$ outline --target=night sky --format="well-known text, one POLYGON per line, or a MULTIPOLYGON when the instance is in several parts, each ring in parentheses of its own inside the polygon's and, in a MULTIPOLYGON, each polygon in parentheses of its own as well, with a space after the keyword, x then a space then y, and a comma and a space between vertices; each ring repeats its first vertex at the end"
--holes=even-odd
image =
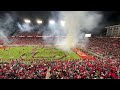
MULTIPOLYGON (((19 18, 29 18, 33 19, 40 18, 44 20, 48 20, 48 19, 51 15, 51 11, 11 11, 7 12, 3 11, 0 11, 0 16, 4 14, 5 13, 10 13, 14 14, 12 13, 16 14, 19 18)), ((119 24, 120 22, 120 12, 118 11, 100 11, 103 15, 103 23, 107 24, 108 25, 115 24, 119 24)))
MULTIPOLYGON (((17 15, 18 15, 19 18, 25 18, 23 17, 34 18, 38 18, 36 17, 46 20, 51 16, 51 11, 11 11, 7 12, 3 11, 0 11, 0 16, 4 14, 5 13, 13 13, 17 15)), ((103 13, 104 19, 105 24, 107 21, 107 24, 115 24, 113 23, 117 24, 120 23, 120 11, 101 11, 102 15, 103 13)))
POLYGON ((19 12, 15 12, 20 16, 18 17, 25 18, 23 17, 34 19, 38 18, 46 20, 51 16, 51 12, 49 11, 17 11, 19 12))
POLYGON ((102 12, 104 16, 104 18, 106 21, 108 25, 115 24, 119 24, 120 22, 120 12, 118 11, 104 11, 102 12))
MULTIPOLYGON (((0 17, 4 15, 6 13, 10 13, 10 14, 14 16, 12 17, 16 17, 22 20, 24 19, 22 18, 31 18, 29 19, 34 20, 31 22, 35 22, 33 21, 36 20, 38 18, 42 19, 44 22, 48 22, 48 20, 51 16, 51 14, 52 16, 51 11, 8 11, 10 12, 6 11, 8 12, 4 11, 0 11, 0 17)), ((101 11, 99 12, 103 14, 103 22, 102 20, 101 25, 105 26, 103 27, 111 25, 120 24, 120 12, 118 11, 101 11)), ((103 33, 105 33, 106 32, 104 28, 102 28, 104 29, 100 31, 103 33)))
MULTIPOLYGON (((103 14, 105 22, 106 23, 109 25, 110 24, 116 24, 120 23, 120 12, 116 11, 102 11, 101 13, 103 14)), ((22 11, 20 12, 21 11, 17 12, 18 14, 19 15, 24 17, 24 16, 28 17, 29 16, 33 18, 39 17, 47 20, 51 15, 51 12, 49 11, 22 11)), ((104 23, 104 22, 103 21, 103 23, 104 23)))
MULTIPOLYGON (((119 24, 120 22, 120 12, 116 11, 104 11, 100 12, 103 14, 103 17, 105 21, 102 22, 105 23, 109 25, 114 24, 119 24)), ((15 13, 18 13, 19 16, 24 17, 26 16, 27 17, 35 18, 39 17, 45 19, 46 20, 51 16, 51 12, 49 11, 19 11, 15 13)))

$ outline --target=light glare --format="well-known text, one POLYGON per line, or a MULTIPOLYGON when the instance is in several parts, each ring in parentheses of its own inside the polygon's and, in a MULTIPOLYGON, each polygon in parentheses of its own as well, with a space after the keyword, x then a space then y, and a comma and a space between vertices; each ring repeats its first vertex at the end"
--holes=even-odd
POLYGON ((26 23, 30 23, 32 22, 28 19, 24 19, 24 22, 26 23))
POLYGON ((61 26, 65 26, 65 21, 61 21, 60 24, 61 22, 61 26))
POLYGON ((55 21, 54 20, 50 20, 49 23, 53 25, 54 23, 55 25, 55 21))
POLYGON ((42 24, 42 20, 37 20, 38 25, 39 24, 42 24))

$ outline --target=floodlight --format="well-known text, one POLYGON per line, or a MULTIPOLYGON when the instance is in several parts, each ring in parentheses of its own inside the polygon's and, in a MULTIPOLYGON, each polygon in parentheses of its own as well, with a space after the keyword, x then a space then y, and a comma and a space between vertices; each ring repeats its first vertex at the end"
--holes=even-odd
POLYGON ((38 20, 36 21, 38 24, 42 24, 42 20, 38 20))
POLYGON ((26 23, 30 23, 32 22, 28 19, 24 19, 24 22, 26 23))
POLYGON ((54 20, 50 20, 49 23, 53 25, 54 23, 55 25, 55 21, 54 20))
POLYGON ((63 21, 60 22, 61 26, 65 26, 65 21, 61 20, 63 21))

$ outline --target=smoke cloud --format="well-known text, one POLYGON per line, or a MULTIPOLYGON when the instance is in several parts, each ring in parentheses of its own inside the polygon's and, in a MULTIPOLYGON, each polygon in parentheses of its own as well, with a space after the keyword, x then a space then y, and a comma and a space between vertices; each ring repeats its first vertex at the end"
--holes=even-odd
POLYGON ((1 18, 0 19, 0 40, 2 40, 4 44, 6 44, 10 42, 8 38, 9 35, 13 32, 14 32, 15 28, 14 24, 15 22, 16 17, 13 18, 13 16, 7 13, 8 14, 3 14, 5 15, 1 18))
POLYGON ((36 27, 29 25, 31 24, 25 23, 21 24, 19 23, 17 24, 20 31, 25 32, 30 32, 36 27))
MULTIPOLYGON (((55 48, 61 49, 65 51, 69 51, 73 48, 74 48, 78 47, 76 46, 87 47, 89 40, 88 38, 85 38, 85 32, 83 31, 92 31, 96 28, 99 27, 99 23, 101 22, 102 18, 102 14, 98 13, 99 12, 83 11, 59 11, 56 15, 55 11, 52 15, 51 19, 55 20, 55 23, 49 23, 47 28, 45 27, 46 30, 41 30, 39 31, 44 33, 42 34, 45 36, 52 36, 53 38, 47 37, 43 37, 43 40, 47 43, 51 43, 55 45, 57 47, 55 48), (54 36, 58 36, 60 37, 55 37, 55 39, 54 36), (63 36, 65 37, 62 37, 63 36)), ((30 32, 38 27, 27 23, 23 23, 21 24, 16 22, 15 20, 17 15, 14 16, 9 14, 4 14, 6 15, 2 18, 0 18, 0 39, 4 40, 4 42, 8 43, 9 41, 7 37, 12 32, 14 31, 16 27, 13 25, 17 23, 17 25, 20 31, 25 32, 30 32)))
MULTIPOLYGON (((78 45, 82 47, 86 47, 88 42, 89 42, 88 38, 85 37, 85 35, 84 31, 91 31, 98 27, 99 27, 99 23, 101 22, 102 18, 102 14, 98 13, 99 12, 83 11, 60 11, 58 15, 57 13, 57 17, 59 17, 59 20, 54 24, 50 24, 50 22, 48 26, 50 30, 50 31, 49 35, 54 36, 64 36, 66 37, 61 37, 55 38, 50 40, 50 38, 42 38, 47 42, 49 42, 54 43, 54 44, 56 47, 65 51, 69 51, 73 48, 77 47, 78 45), (65 22, 65 25, 64 26, 60 25, 61 20, 65 22)), ((44 31, 44 35, 46 35, 49 33, 45 32, 44 31)), ((52 16, 55 17, 55 14, 52 16)))
POLYGON ((5 44, 9 43, 9 41, 6 35, 4 35, 6 34, 2 32, 4 31, 0 31, 0 41, 3 40, 1 41, 5 44))

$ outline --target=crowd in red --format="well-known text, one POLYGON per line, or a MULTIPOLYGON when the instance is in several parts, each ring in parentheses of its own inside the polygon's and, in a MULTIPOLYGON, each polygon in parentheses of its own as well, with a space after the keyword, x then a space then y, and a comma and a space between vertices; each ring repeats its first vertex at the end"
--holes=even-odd
POLYGON ((10 62, 12 63, 0 64, 0 79, 44 79, 46 78, 46 74, 49 68, 50 70, 50 74, 49 79, 118 79, 120 78, 119 73, 120 75, 119 69, 120 71, 120 63, 116 61, 117 62, 114 62, 110 60, 105 60, 105 59, 103 60, 94 60, 96 61, 87 60, 83 61, 79 60, 69 61, 62 61, 58 60, 54 61, 49 61, 45 60, 39 61, 35 61, 28 64, 26 64, 19 60, 15 61, 10 62))
POLYGON ((118 60, 120 59, 120 38, 91 38, 89 43, 88 46, 87 50, 95 53, 103 57, 111 59, 118 60))
POLYGON ((40 34, 37 32, 21 32, 19 31, 15 33, 14 36, 41 36, 41 32, 40 34))
POLYGON ((25 33, 21 32, 19 32, 19 31, 14 34, 16 35, 12 35, 15 37, 9 37, 10 41, 11 39, 12 44, 16 44, 21 45, 21 44, 32 45, 36 45, 37 43, 37 45, 41 43, 43 43, 42 37, 35 37, 37 36, 41 36, 41 32, 39 35, 37 32, 23 32, 25 33))
POLYGON ((37 37, 27 37, 29 38, 23 37, 17 37, 10 39, 12 40, 12 44, 19 44, 19 45, 23 44, 32 45, 36 45, 37 43, 37 45, 44 42, 43 41, 41 38, 37 37))
POLYGON ((1 38, 0 40, 0 44, 1 46, 4 42, 1 38))
MULTIPOLYGON (((44 79, 46 78, 46 74, 48 71, 49 68, 51 70, 49 71, 50 75, 49 78, 52 79, 120 79, 120 39, 102 38, 91 38, 87 49, 85 50, 93 52, 96 54, 101 55, 102 58, 100 58, 94 57, 97 59, 93 60, 87 60, 89 59, 84 60, 75 60, 67 61, 69 60, 63 61, 59 60, 51 61, 44 60, 40 61, 33 61, 28 64, 20 60, 16 60, 11 62, 12 63, 1 63, 0 66, 0 78, 3 79, 44 79)), ((25 41, 25 39, 21 40, 21 39, 17 41, 20 43, 27 43, 27 41, 31 43, 31 42, 35 43, 39 43, 38 39, 31 40, 27 38, 25 41), (35 40, 36 42, 33 41, 35 40)), ((39 40, 41 40, 40 38, 39 40)))

